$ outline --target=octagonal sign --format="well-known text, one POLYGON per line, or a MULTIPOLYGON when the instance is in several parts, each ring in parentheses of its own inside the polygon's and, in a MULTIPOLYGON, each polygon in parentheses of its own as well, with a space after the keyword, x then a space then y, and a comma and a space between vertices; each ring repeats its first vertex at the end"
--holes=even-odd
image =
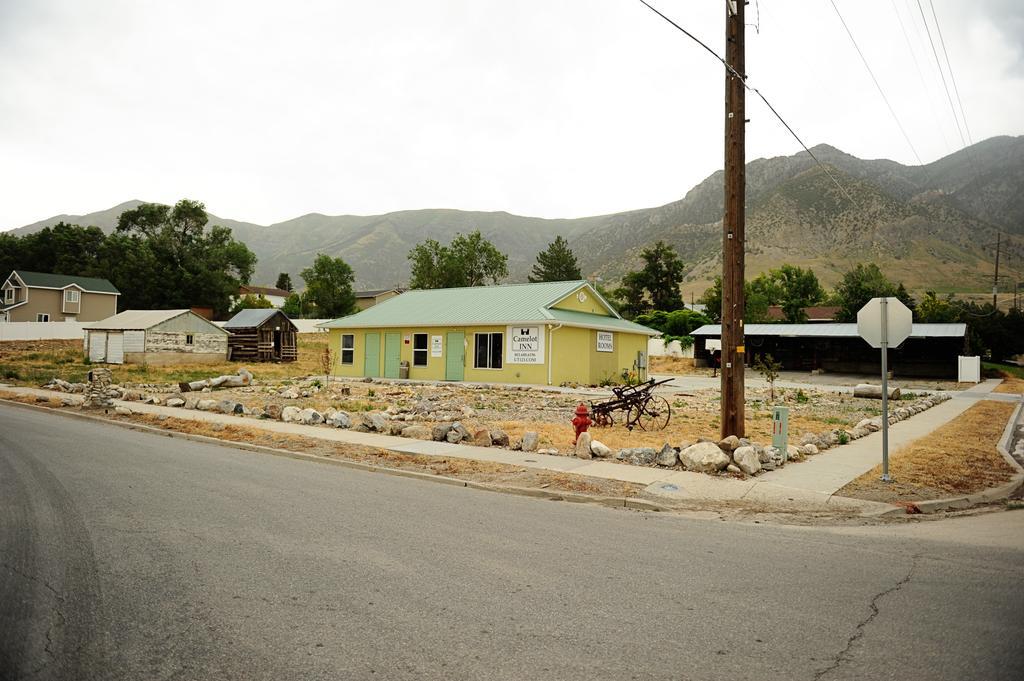
POLYGON ((891 348, 899 346, 912 332, 912 311, 896 297, 887 298, 873 298, 858 311, 857 318, 857 327, 858 335, 868 342, 872 347, 881 348, 883 340, 887 340, 887 346, 891 348), (887 339, 883 339, 882 309, 882 300, 886 300, 886 323, 887 339))

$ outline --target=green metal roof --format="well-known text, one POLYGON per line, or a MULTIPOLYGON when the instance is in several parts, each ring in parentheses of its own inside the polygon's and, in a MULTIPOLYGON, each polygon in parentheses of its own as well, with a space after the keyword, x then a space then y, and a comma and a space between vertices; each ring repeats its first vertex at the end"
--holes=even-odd
POLYGON ((61 289, 71 285, 76 285, 86 291, 121 294, 107 279, 34 272, 15 269, 14 273, 29 287, 39 287, 61 289))
POLYGON ((549 323, 607 329, 654 335, 659 333, 617 317, 553 309, 549 307, 585 286, 590 296, 601 297, 586 281, 570 281, 428 290, 411 290, 353 315, 321 324, 321 328, 364 328, 442 326, 508 325, 530 322, 542 324, 549 323))

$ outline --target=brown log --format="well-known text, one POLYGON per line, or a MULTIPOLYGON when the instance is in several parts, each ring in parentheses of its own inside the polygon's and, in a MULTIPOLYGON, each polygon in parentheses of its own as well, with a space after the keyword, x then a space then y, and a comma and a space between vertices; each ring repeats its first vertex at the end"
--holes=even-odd
MULTIPOLYGON (((882 399, 882 389, 880 385, 866 384, 857 384, 854 388, 853 393, 854 397, 877 399, 882 399)), ((900 388, 889 387, 889 399, 900 399, 900 388)))

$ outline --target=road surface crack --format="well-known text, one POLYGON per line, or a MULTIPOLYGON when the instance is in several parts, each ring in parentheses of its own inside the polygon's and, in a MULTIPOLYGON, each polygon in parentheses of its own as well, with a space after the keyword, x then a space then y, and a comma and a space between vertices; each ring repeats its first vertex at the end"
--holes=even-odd
POLYGON ((819 681, 827 675, 838 668, 843 664, 850 661, 850 652, 855 643, 863 637, 866 627, 880 614, 878 604, 881 599, 890 594, 898 591, 910 581, 916 569, 920 555, 914 555, 907 574, 892 586, 874 595, 869 603, 870 613, 865 619, 858 623, 853 633, 848 639, 843 650, 836 655, 829 666, 815 675, 814 680, 819 681))

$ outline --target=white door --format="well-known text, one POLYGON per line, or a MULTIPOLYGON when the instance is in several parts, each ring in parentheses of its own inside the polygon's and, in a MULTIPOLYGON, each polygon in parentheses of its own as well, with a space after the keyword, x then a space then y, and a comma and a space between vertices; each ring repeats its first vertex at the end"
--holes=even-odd
POLYGON ((89 358, 91 362, 104 362, 106 359, 106 340, 107 334, 103 331, 89 331, 89 358))
POLYGON ((119 333, 110 332, 107 337, 107 362, 114 364, 124 364, 124 337, 123 333, 119 333))

